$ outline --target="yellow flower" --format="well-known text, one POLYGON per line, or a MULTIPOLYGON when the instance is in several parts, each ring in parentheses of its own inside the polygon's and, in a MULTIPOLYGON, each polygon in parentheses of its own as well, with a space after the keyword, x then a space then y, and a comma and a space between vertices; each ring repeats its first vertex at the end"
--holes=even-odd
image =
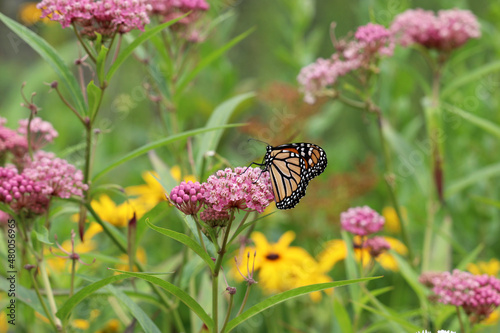
POLYGON ((476 275, 489 274, 487 275, 497 276, 500 270, 500 261, 494 258, 493 258, 488 262, 480 262, 477 264, 469 263, 467 266, 467 270, 473 274, 476 275))
POLYGON ((72 326, 78 329, 82 330, 86 330, 88 329, 90 325, 88 320, 82 319, 74 319, 71 323, 72 326))
POLYGON ((47 17, 41 19, 42 11, 36 7, 38 3, 34 2, 29 2, 21 5, 18 13, 20 21, 24 24, 28 26, 34 25, 36 23, 40 21, 46 24, 49 23, 54 23, 47 17))
MULTIPOLYGON (((344 241, 339 239, 336 239, 329 241, 325 244, 325 248, 318 256, 319 265, 326 271, 330 270, 337 262, 344 260, 347 256, 347 247, 344 241)), ((384 269, 395 271, 399 269, 395 258, 389 251, 381 254, 375 258, 372 258, 369 251, 367 248, 354 248, 354 257, 358 262, 362 259, 365 268, 371 261, 373 259, 379 263, 384 269)), ((395 238, 389 237, 384 237, 387 242, 391 245, 391 250, 392 250, 401 255, 406 255, 407 251, 408 251, 405 245, 395 238)), ((355 237, 354 242, 358 244, 361 242, 355 237)))
MULTIPOLYGON (((258 284, 266 294, 281 292, 302 286, 331 281, 330 277, 324 274, 325 272, 312 256, 307 251, 300 247, 290 246, 295 237, 295 233, 288 231, 280 237, 277 243, 269 243, 264 235, 259 232, 254 232, 251 237, 255 246, 245 248, 238 262, 240 271, 247 272, 247 264, 251 271, 252 265, 258 273, 258 284), (256 251, 255 262, 254 261, 254 254, 256 251), (250 252, 250 256, 246 255, 250 252)), ((234 265, 232 275, 239 281, 243 280, 234 265)), ((321 298, 321 294, 317 292, 310 295, 311 299, 316 301, 321 298)))
POLYGON ((135 211, 137 219, 141 218, 148 210, 145 204, 139 199, 130 199, 121 204, 118 205, 106 195, 101 195, 98 200, 93 200, 90 204, 102 220, 106 221, 115 226, 120 227, 126 227, 132 218, 135 211))
POLYGON ((142 177, 147 184, 142 185, 132 186, 125 188, 125 193, 129 196, 135 196, 141 199, 141 201, 151 209, 160 202, 165 200, 165 191, 162 185, 157 180, 159 177, 157 173, 153 171, 142 172, 142 177))
POLYGON ((116 319, 112 319, 108 321, 104 327, 96 332, 97 333, 116 333, 120 331, 119 329, 120 327, 120 322, 116 319))
MULTIPOLYGON (((400 233, 401 229, 401 223, 399 219, 395 209, 392 207, 388 206, 383 208, 382 213, 382 214, 385 219, 385 229, 390 232, 395 234, 400 233)), ((406 207, 401 207, 400 209, 403 217, 405 220, 407 217, 407 212, 405 208, 406 207)))
MULTIPOLYGON (((128 261, 129 259, 127 254, 121 254, 118 259, 122 262, 124 262, 122 264, 118 264, 115 266, 117 270, 129 271, 130 269, 128 261)), ((147 260, 147 258, 145 250, 141 247, 138 247, 136 253, 136 258, 141 264, 145 264, 147 260)), ((138 270, 136 266, 134 264, 134 269, 132 270, 136 271, 138 270)))
POLYGON ((481 321, 481 324, 488 325, 493 325, 497 324, 500 318, 500 311, 498 310, 494 310, 488 317, 481 321))
POLYGON ((6 314, 5 311, 1 311, 0 314, 0 331, 1 333, 6 332, 8 332, 8 327, 7 323, 9 319, 8 319, 6 314))
MULTIPOLYGON (((91 225, 85 233, 84 236, 85 242, 79 242, 75 246, 75 253, 81 254, 90 252, 94 250, 97 246, 96 242, 90 239, 98 232, 98 228, 102 232, 102 228, 97 222, 92 222, 91 225)), ((71 265, 67 264, 68 260, 67 258, 61 258, 54 256, 50 257, 48 256, 46 260, 48 266, 55 272, 62 272, 67 265, 69 271, 71 265)), ((61 245, 66 251, 71 252, 71 240, 69 239, 64 241, 61 245)), ((51 253, 49 248, 44 248, 44 255, 50 255, 51 253)), ((58 255, 62 255, 57 248, 53 248, 54 253, 58 255)))

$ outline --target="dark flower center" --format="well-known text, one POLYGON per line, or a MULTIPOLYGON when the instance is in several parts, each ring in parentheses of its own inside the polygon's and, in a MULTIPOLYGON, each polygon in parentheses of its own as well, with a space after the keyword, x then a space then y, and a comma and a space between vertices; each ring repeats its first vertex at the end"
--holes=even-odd
POLYGON ((266 259, 274 261, 275 260, 279 259, 280 257, 280 255, 275 253, 271 253, 267 255, 266 258, 266 259))

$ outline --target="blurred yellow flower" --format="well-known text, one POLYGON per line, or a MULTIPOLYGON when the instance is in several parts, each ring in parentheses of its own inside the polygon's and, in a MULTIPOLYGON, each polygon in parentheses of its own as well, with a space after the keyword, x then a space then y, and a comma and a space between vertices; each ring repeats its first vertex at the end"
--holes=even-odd
POLYGON ((88 329, 90 325, 88 320, 82 319, 74 319, 73 321, 72 319, 71 325, 75 328, 82 330, 88 330, 88 329))
POLYGON ((467 270, 473 274, 476 275, 489 274, 487 275, 497 276, 500 270, 500 261, 493 257, 490 261, 486 262, 483 261, 476 264, 470 262, 467 266, 467 270))
POLYGON ((8 328, 7 321, 8 321, 7 316, 5 312, 6 311, 1 311, 0 314, 0 331, 1 333, 6 332, 8 332, 8 328))
POLYGON ((20 21, 25 25, 30 26, 40 21, 46 24, 50 23, 54 23, 47 17, 41 19, 42 11, 36 7, 38 2, 26 2, 28 3, 21 4, 19 10, 18 14, 20 21))
POLYGON ((112 319, 108 321, 103 328, 95 332, 98 333, 116 333, 120 332, 120 322, 116 319, 112 319))
MULTIPOLYGON (((401 229, 401 223, 399 219, 395 209, 391 206, 383 207, 382 214, 385 219, 385 230, 392 233, 400 233, 401 229)), ((403 217, 405 220, 407 217, 407 212, 405 207, 401 207, 400 209, 403 217)))
MULTIPOLYGON (((318 262, 324 271, 328 271, 338 262, 345 259, 347 256, 347 247, 344 241, 339 239, 335 239, 325 243, 325 248, 318 256, 318 262)), ((394 257, 390 252, 386 252, 382 253, 375 258, 371 257, 369 249, 365 248, 354 248, 354 256, 357 261, 363 261, 363 266, 366 267, 371 261, 373 259, 380 264, 385 269, 395 271, 399 270, 396 259, 394 257)), ((406 255, 408 250, 403 243, 396 239, 391 237, 384 237, 387 242, 391 245, 391 250, 401 255, 406 255)), ((354 239, 354 243, 359 244, 361 243, 358 235, 354 239)))
MULTIPOLYGON (((316 261, 307 251, 300 247, 290 246, 291 242, 295 239, 295 232, 289 231, 282 235, 277 243, 269 243, 265 236, 259 232, 254 232, 251 237, 255 246, 246 247, 242 252, 238 260, 238 266, 241 272, 247 272, 247 265, 251 271, 253 266, 258 273, 258 285, 266 294, 281 292, 302 286, 332 281, 322 268, 316 261), (254 262, 254 252, 256 254, 254 262), (250 256, 246 255, 250 252, 250 256)), ((231 272, 233 277, 240 282, 244 279, 238 272, 235 264, 231 272)), ((310 293, 311 300, 317 301, 322 297, 320 292, 310 293)))
MULTIPOLYGON (((79 242, 75 246, 75 253, 81 254, 90 252, 97 248, 97 243, 91 239, 98 232, 102 231, 102 227, 96 222, 92 222, 90 226, 83 236, 85 240, 83 243, 79 242)), ((46 258, 47 265, 52 269, 48 272, 53 271, 56 273, 62 272, 67 266, 70 270, 71 265, 68 263, 71 261, 66 258, 60 258, 55 256, 51 256, 50 248, 44 248, 44 254, 48 256, 46 258)), ((67 238, 61 245, 66 251, 71 252, 71 240, 67 238)), ((54 254, 62 255, 57 248, 53 248, 54 254)))
MULTIPOLYGON (((115 269, 126 271, 130 271, 130 268, 128 262, 129 259, 127 254, 121 254, 118 259, 123 263, 115 265, 115 269)), ((145 250, 141 247, 138 247, 136 253, 136 258, 141 264, 145 264, 147 262, 147 258, 145 250)), ((138 271, 137 267, 134 264, 134 271, 138 271)))
POLYGON ((149 210, 146 206, 140 199, 130 199, 118 205, 107 195, 101 195, 98 200, 92 200, 91 205, 102 220, 106 221, 115 226, 120 227, 126 227, 132 218, 135 211, 137 220, 140 218, 149 210))
POLYGON ((157 173, 153 171, 147 171, 142 173, 142 177, 146 183, 142 185, 132 186, 125 188, 125 193, 129 196, 135 196, 141 199, 144 204, 150 207, 150 209, 160 202, 165 200, 165 191, 163 187, 157 180, 159 177, 157 173))
POLYGON ((494 325, 498 323, 500 318, 500 311, 498 310, 494 310, 488 317, 481 321, 481 324, 488 325, 494 325))

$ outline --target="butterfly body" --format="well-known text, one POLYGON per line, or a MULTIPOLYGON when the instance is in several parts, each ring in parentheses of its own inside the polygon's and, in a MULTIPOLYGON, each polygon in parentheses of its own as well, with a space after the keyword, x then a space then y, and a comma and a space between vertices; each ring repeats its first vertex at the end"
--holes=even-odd
POLYGON ((305 195, 307 186, 311 180, 323 172, 327 165, 327 159, 325 151, 320 147, 314 144, 308 143, 291 143, 273 147, 268 145, 264 161, 265 170, 270 173, 273 191, 275 198, 276 205, 278 209, 290 209, 296 206, 300 199, 305 195))

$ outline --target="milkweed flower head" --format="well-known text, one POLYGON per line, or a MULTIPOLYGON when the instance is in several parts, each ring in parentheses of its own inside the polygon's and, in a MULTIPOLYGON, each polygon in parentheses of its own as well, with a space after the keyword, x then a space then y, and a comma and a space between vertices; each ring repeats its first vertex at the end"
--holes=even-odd
POLYGON ((379 236, 369 238, 365 241, 364 245, 368 250, 370 254, 373 258, 376 258, 381 254, 387 251, 391 248, 391 246, 387 240, 383 237, 379 236))
POLYGON ((441 10, 435 15, 432 11, 428 11, 420 9, 410 9, 398 15, 393 22, 390 29, 402 46, 408 46, 412 44, 419 44, 429 49, 435 49, 441 51, 451 51, 463 45, 471 38, 478 38, 481 36, 480 27, 476 17, 473 13, 468 10, 453 9, 449 10, 441 10))
POLYGON ((26 154, 28 150, 28 143, 26 137, 22 136, 16 131, 4 126, 7 122, 5 118, 0 118, 0 158, 4 157, 8 152, 12 153, 15 157, 20 158, 26 154))
POLYGON ((177 22, 179 24, 188 24, 198 19, 201 12, 207 11, 209 8, 209 4, 204 0, 150 0, 146 2, 150 5, 150 13, 154 15, 159 15, 163 17, 164 21, 168 21, 174 19, 187 13, 191 11, 189 15, 177 22))
POLYGON ((201 186, 199 182, 188 181, 187 184, 184 180, 181 184, 173 188, 170 194, 170 201, 177 208, 185 214, 188 215, 193 215, 197 214, 200 209, 205 202, 204 195, 206 190, 201 186))
POLYGON ((269 173, 263 171, 259 168, 236 167, 234 170, 227 168, 224 170, 220 170, 208 178, 207 182, 202 184, 205 191, 204 195, 206 204, 217 211, 229 210, 234 208, 249 211, 255 211, 262 213, 267 206, 274 200, 269 173))
MULTIPOLYGON (((210 207, 209 207, 200 213, 200 217, 202 221, 206 223, 209 226, 213 228, 218 227, 222 227, 226 226, 229 221, 231 217, 227 210, 218 211, 210 207)), ((233 219, 234 221, 234 217, 233 215, 233 219)))
POLYGON ((362 207, 358 207, 350 208, 345 212, 341 213, 341 227, 345 230, 359 236, 365 236, 379 231, 384 227, 385 219, 374 210, 367 206, 362 207))
POLYGON ((63 159, 57 158, 56 159, 55 154, 42 151, 40 151, 35 154, 33 161, 24 168, 23 172, 28 178, 43 184, 42 192, 48 195, 63 198, 68 198, 73 195, 83 197, 83 192, 87 190, 88 186, 83 183, 83 173, 74 166, 63 159))
POLYGON ((63 29, 74 23, 82 29, 80 33, 92 39, 96 37, 96 32, 106 37, 111 37, 115 32, 124 33, 134 29, 144 30, 144 26, 150 22, 147 12, 152 9, 146 0, 104 0, 100 1, 84 0, 43 0, 37 6, 42 12, 42 18, 49 17, 51 20, 60 22, 63 29))
POLYGON ((29 119, 23 119, 19 120, 19 126, 17 132, 21 135, 27 138, 28 136, 28 123, 30 128, 30 144, 33 150, 38 150, 50 143, 52 143, 55 138, 58 137, 58 132, 55 130, 50 122, 44 121, 40 117, 36 117, 31 120, 31 123, 29 123, 29 119))
POLYGON ((300 90, 304 93, 304 101, 308 103, 314 103, 316 97, 331 94, 330 88, 336 84, 338 78, 346 75, 351 72, 358 70, 372 71, 379 59, 383 56, 392 56, 394 48, 394 43, 391 32, 383 26, 370 23, 360 27, 355 31, 354 38, 347 38, 333 41, 336 52, 328 59, 319 58, 316 62, 302 68, 297 78, 300 86, 300 90))
POLYGON ((443 272, 438 274, 434 273, 424 278, 420 277, 420 281, 431 287, 434 294, 432 298, 436 299, 440 303, 462 307, 472 322, 478 322, 483 320, 489 316, 500 304, 500 280, 493 276, 485 274, 483 275, 476 275, 455 269, 452 273, 448 272, 443 272))
POLYGON ((16 213, 23 212, 29 215, 37 215, 45 213, 50 200, 49 196, 43 191, 44 185, 42 182, 31 179, 25 174, 18 174, 17 168, 11 167, 0 167, 0 201, 10 206, 16 213))

